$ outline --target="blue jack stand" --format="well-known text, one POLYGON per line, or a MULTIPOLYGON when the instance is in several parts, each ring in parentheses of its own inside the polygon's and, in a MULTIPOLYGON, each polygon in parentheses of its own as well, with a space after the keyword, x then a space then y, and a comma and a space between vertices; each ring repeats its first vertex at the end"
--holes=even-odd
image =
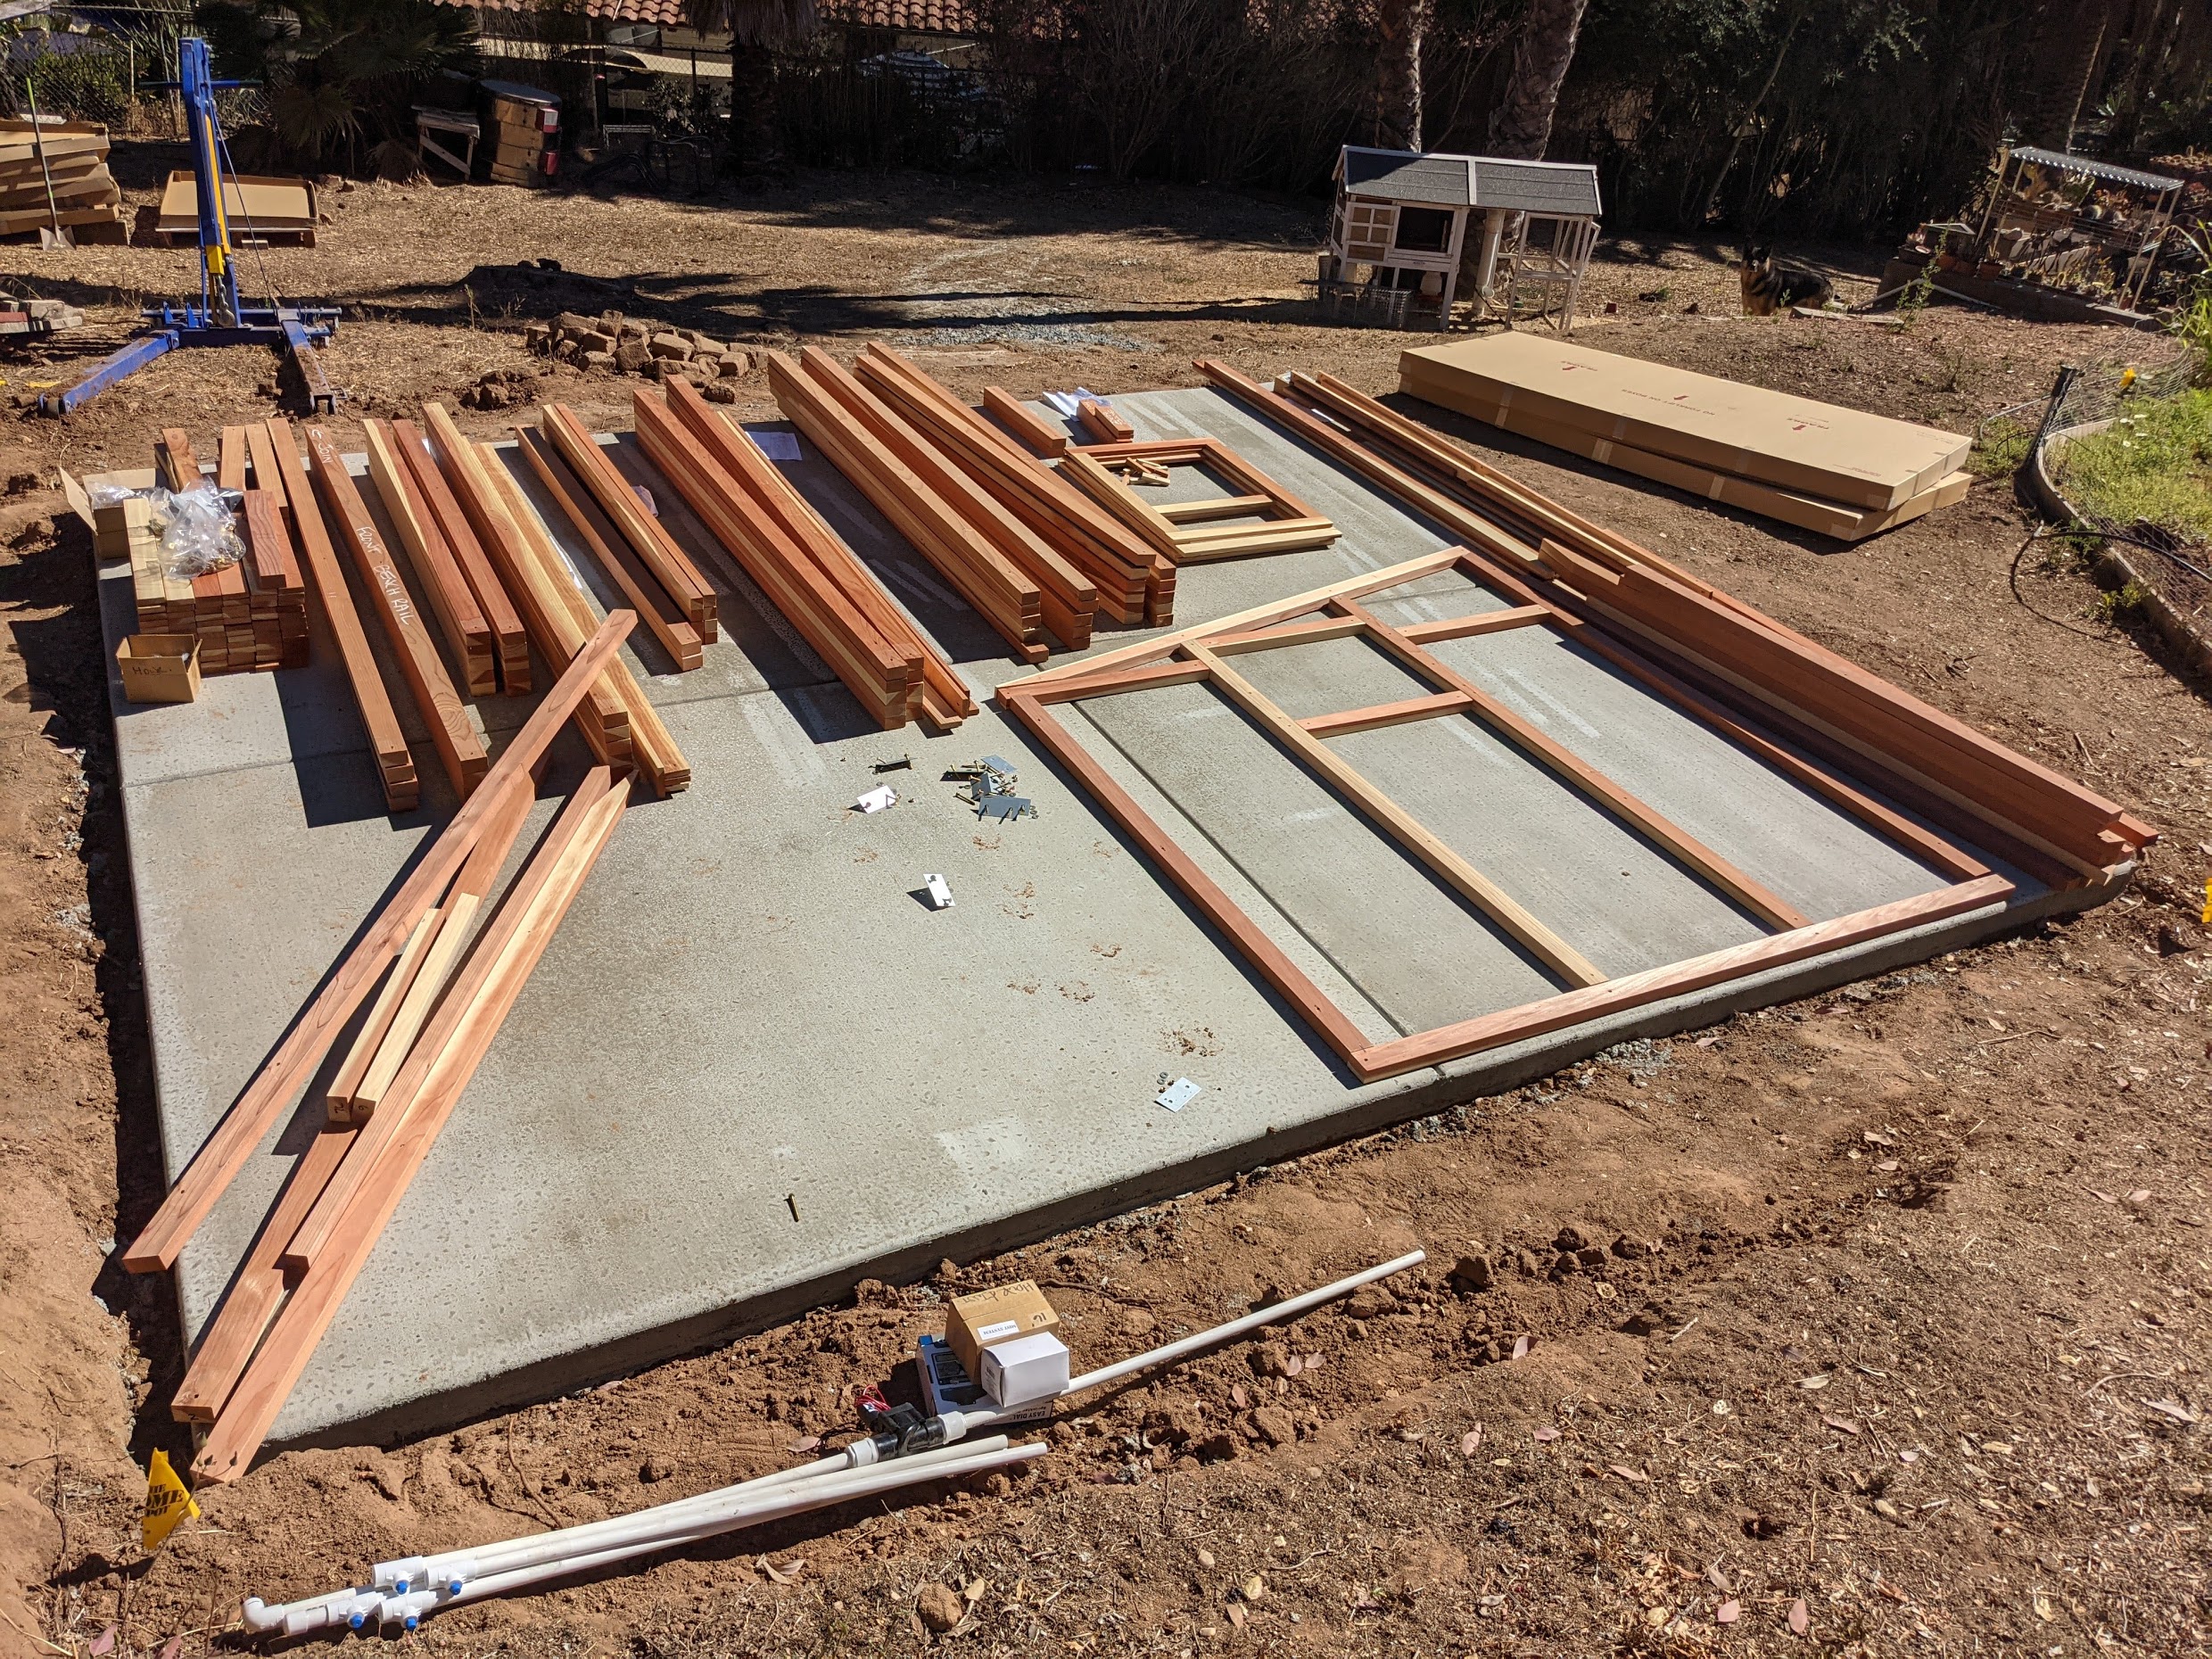
POLYGON ((226 155, 213 94, 244 83, 215 79, 205 40, 188 37, 180 41, 178 81, 191 128, 202 267, 200 301, 146 307, 144 331, 63 392, 41 393, 40 413, 62 417, 174 349, 260 344, 286 351, 300 367, 314 410, 333 415, 344 393, 331 385, 314 348, 334 334, 339 313, 336 308, 246 304, 241 301, 220 186, 226 155))

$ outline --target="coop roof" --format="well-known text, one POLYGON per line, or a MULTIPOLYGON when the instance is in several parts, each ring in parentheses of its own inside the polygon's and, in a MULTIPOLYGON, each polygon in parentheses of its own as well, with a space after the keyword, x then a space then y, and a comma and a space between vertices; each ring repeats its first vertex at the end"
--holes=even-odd
POLYGON ((2161 193, 2183 188, 2183 181, 2075 155, 2031 147, 2017 147, 2009 152, 2011 158, 2128 186, 2161 193))
POLYGON ((1547 215, 1598 217, 1602 210, 1596 168, 1589 164, 1534 161, 1484 157, 1471 158, 1474 177, 1473 205, 1483 210, 1498 209, 1547 215))
MULTIPOLYGON (((818 0, 817 12, 826 25, 896 29, 908 33, 974 36, 981 31, 974 6, 966 0, 818 0)), ((581 0, 580 10, 588 16, 611 21, 681 26, 687 22, 685 0, 581 0)), ((536 12, 543 0, 441 0, 444 4, 487 11, 536 12)))
POLYGON ((1463 208, 1473 205, 1470 158, 1458 155, 1382 150, 1347 145, 1340 157, 1339 176, 1346 189, 1359 195, 1394 202, 1463 208))
POLYGON ((1420 153, 1346 146, 1341 151, 1337 176, 1348 193, 1400 202, 1457 208, 1499 209, 1553 215, 1597 217, 1601 210, 1596 169, 1587 164, 1529 161, 1441 153, 1420 153))

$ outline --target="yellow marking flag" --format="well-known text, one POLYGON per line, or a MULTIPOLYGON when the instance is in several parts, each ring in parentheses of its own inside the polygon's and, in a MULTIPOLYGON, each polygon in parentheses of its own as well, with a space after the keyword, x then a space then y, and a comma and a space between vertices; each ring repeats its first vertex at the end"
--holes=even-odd
POLYGON ((166 1452, 156 1449, 151 1458, 142 1526, 142 1545, 148 1552, 159 1550, 175 1527, 186 1517, 197 1518, 202 1512, 179 1477, 170 1466, 166 1452))

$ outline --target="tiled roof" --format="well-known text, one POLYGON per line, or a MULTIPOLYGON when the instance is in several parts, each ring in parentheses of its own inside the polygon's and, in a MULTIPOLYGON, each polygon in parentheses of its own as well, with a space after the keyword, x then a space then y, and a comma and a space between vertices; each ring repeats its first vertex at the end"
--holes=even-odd
MULTIPOLYGON (((580 0, 583 14, 610 21, 653 24, 676 28, 686 22, 684 0, 580 0)), ((468 5, 481 10, 524 12, 541 10, 541 0, 442 0, 442 4, 468 5)))
POLYGON ((981 24, 974 10, 962 0, 819 0, 819 10, 823 22, 843 26, 896 29, 904 32, 975 36, 981 33, 981 24))

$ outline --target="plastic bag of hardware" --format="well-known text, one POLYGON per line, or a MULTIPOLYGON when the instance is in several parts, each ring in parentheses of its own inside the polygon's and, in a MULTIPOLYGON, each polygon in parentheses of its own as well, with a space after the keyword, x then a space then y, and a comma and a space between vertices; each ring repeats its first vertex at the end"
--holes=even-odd
POLYGON ((164 561, 170 576, 188 581, 240 561, 246 550, 235 530, 231 505, 219 488, 210 482, 177 492, 153 491, 154 525, 161 531, 164 561))

